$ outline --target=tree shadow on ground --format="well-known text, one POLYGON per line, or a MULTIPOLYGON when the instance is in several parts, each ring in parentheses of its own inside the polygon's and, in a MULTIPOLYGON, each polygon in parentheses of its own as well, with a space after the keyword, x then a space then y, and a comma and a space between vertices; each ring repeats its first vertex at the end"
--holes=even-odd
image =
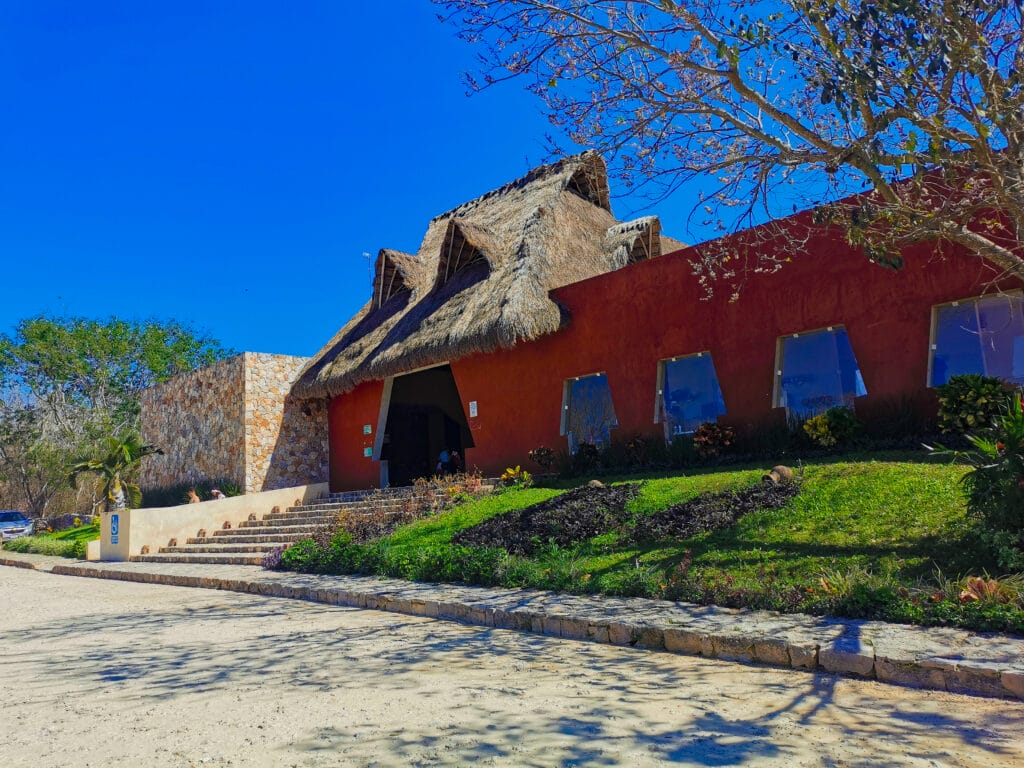
POLYGON ((16 628, 0 629, 0 647, 8 670, 19 670, 17 684, 35 701, 62 702, 69 678, 136 702, 179 700, 184 707, 195 694, 229 691, 237 695, 274 689, 359 698, 372 688, 399 703, 411 702, 439 716, 434 720, 359 721, 356 716, 328 727, 312 726, 282 751, 372 756, 380 764, 507 762, 552 765, 618 765, 626 755, 644 754, 659 762, 714 766, 795 759, 793 741, 780 738, 789 728, 823 726, 836 717, 885 762, 883 745, 913 743, 915 752, 940 763, 947 752, 929 739, 936 731, 997 758, 1011 749, 993 735, 1024 726, 1020 708, 1009 709, 985 731, 966 716, 920 709, 927 696, 891 700, 854 693, 837 700, 835 676, 753 668, 625 647, 614 647, 406 616, 238 594, 213 594, 144 613, 110 610, 38 624, 21 617, 16 628), (449 687, 435 684, 438 678, 462 680, 454 700, 449 687), (557 692, 555 696, 533 698, 537 686, 557 692), (753 678, 737 684, 739 674, 753 678))

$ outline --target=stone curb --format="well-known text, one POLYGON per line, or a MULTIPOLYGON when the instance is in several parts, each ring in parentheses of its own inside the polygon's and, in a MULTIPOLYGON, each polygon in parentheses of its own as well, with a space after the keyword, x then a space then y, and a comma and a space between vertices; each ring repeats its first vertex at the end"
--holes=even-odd
MULTIPOLYGON (((158 566, 154 564, 74 563, 48 557, 45 569, 55 574, 223 590, 409 614, 572 639, 640 647, 739 662, 822 671, 907 686, 983 696, 1024 699, 1024 639, 945 628, 932 628, 710 607, 635 598, 585 597, 536 591, 426 584, 368 577, 310 575, 263 571, 244 566, 158 566)), ((35 567, 18 558, 0 557, 0 564, 35 567)))
POLYGON ((15 557, 8 553, 0 552, 0 566, 16 567, 20 568, 38 570, 37 563, 28 556, 17 553, 19 557, 15 557))

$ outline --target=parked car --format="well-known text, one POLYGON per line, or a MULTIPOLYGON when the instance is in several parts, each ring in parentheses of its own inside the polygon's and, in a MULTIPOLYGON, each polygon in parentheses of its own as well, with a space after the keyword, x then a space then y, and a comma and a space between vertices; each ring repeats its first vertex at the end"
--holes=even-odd
POLYGON ((21 512, 13 510, 0 510, 0 541, 8 541, 32 534, 33 530, 33 526, 32 521, 21 512))

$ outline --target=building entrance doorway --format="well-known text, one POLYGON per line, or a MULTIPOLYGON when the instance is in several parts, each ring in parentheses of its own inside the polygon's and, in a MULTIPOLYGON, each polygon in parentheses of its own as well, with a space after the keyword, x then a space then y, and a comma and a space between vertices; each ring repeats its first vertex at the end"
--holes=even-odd
POLYGON ((380 459, 387 462, 388 483, 393 486, 409 485, 419 477, 428 477, 436 473, 442 451, 456 451, 465 459, 467 449, 474 446, 456 384, 450 366, 445 365, 394 378, 392 385, 380 459))

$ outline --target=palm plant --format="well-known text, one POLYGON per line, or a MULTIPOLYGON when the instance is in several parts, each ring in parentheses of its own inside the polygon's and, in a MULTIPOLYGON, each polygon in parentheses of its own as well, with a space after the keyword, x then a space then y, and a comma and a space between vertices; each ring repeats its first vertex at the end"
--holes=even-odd
POLYGON ((152 445, 144 444, 137 434, 130 433, 119 436, 111 436, 106 439, 102 455, 82 458, 73 464, 68 475, 72 486, 76 487, 78 478, 81 474, 96 474, 96 495, 105 499, 105 512, 119 512, 125 510, 128 506, 137 507, 141 504, 142 496, 139 486, 125 477, 132 470, 139 465, 143 458, 155 454, 163 454, 162 450, 152 445))

